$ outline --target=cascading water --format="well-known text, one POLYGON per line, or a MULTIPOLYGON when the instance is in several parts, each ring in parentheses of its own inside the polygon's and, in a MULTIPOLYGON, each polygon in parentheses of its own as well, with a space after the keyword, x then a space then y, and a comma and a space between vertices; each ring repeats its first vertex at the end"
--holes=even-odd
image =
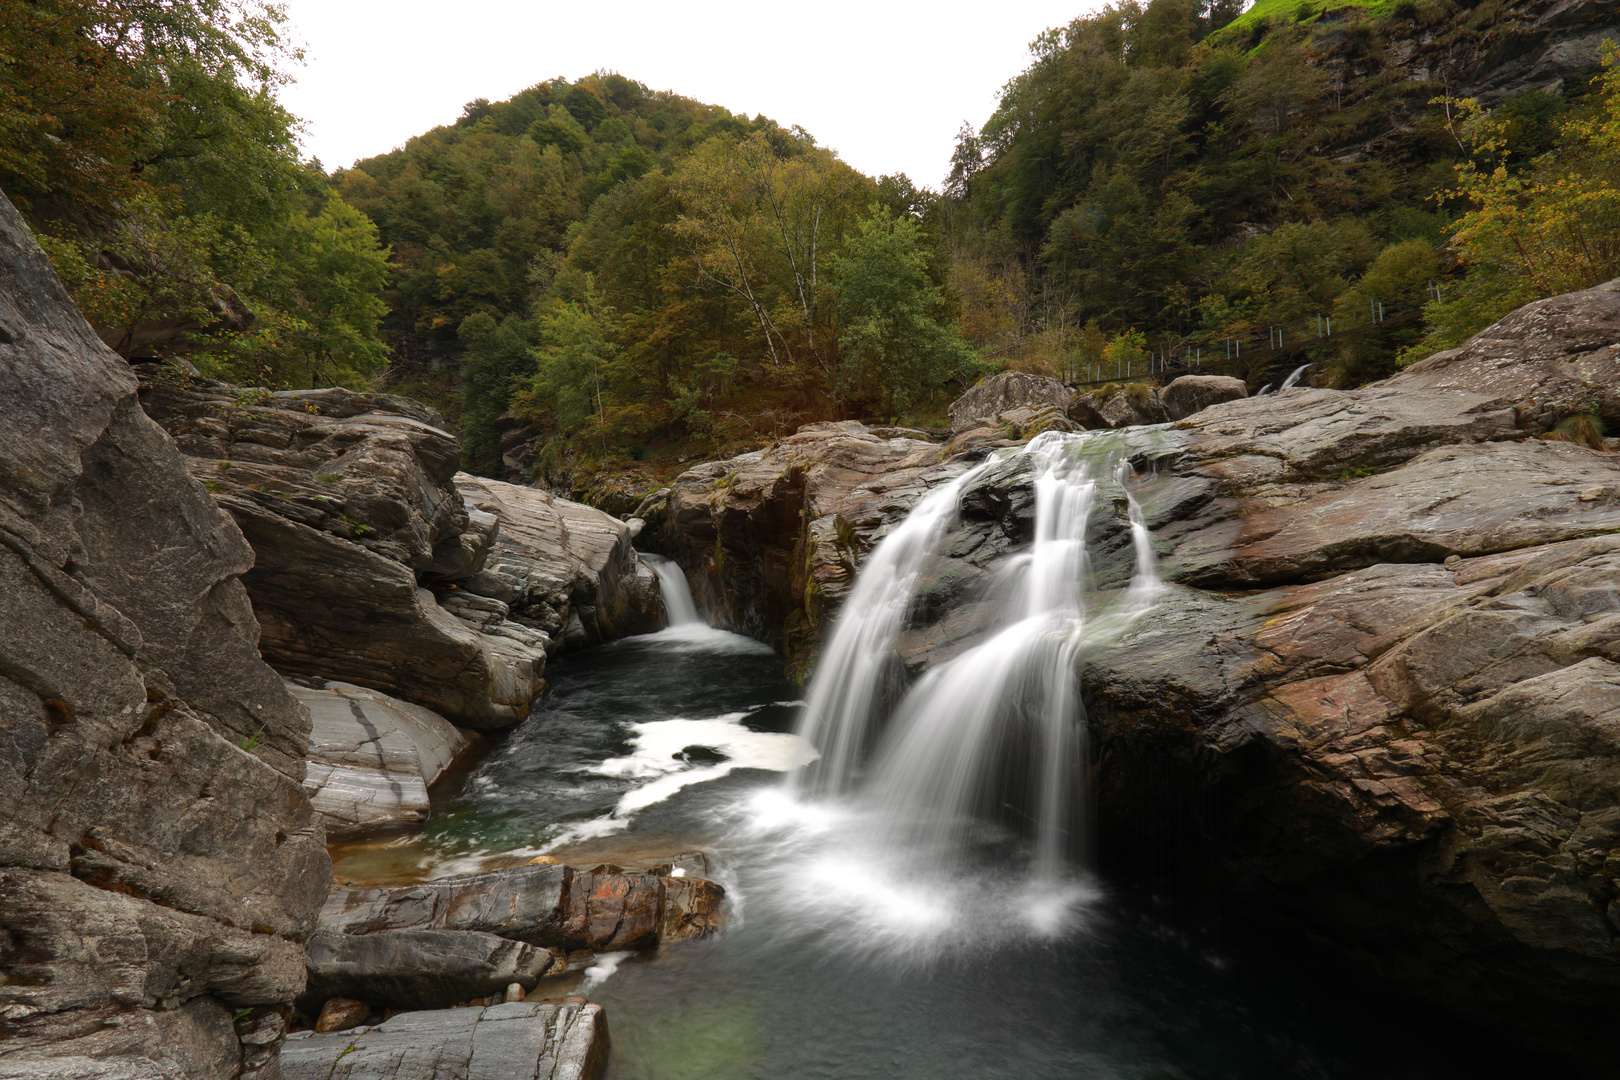
POLYGON ((1286 379, 1283 383, 1280 389, 1283 390, 1289 389, 1297 385, 1306 371, 1311 365, 1306 363, 1294 370, 1286 379))
POLYGON ((909 851, 919 861, 948 869, 968 857, 977 837, 998 841, 1010 829, 1028 842, 1037 879, 1060 876, 1083 834, 1085 734, 1078 682, 1078 664, 1087 645, 1114 637, 1153 603, 1160 587, 1148 532, 1136 501, 1125 491, 1135 564, 1131 585, 1104 605, 1088 588, 1092 572, 1085 537, 1100 485, 1110 478, 1122 486, 1133 473, 1119 437, 1052 433, 979 466, 926 497, 900 526, 873 551, 839 619, 811 687, 810 704, 798 730, 823 752, 823 761, 810 767, 809 790, 827 794, 853 790, 855 805, 870 811, 869 829, 892 851, 909 851), (894 645, 912 605, 919 572, 956 519, 961 494, 988 470, 1015 457, 1027 458, 1034 474, 1035 512, 1034 543, 1017 562, 1009 623, 966 652, 929 670, 899 702, 864 773, 860 761, 886 711, 884 684, 900 665, 894 645))
POLYGON ((639 556, 653 571, 660 583, 660 590, 670 627, 706 625, 697 611, 684 573, 676 563, 662 556, 644 553, 639 556))
POLYGON ((881 542, 862 567, 845 609, 862 613, 859 618, 841 618, 819 665, 828 675, 815 678, 799 733, 817 747, 822 758, 807 771, 790 776, 789 785, 824 795, 848 789, 867 752, 872 718, 890 702, 900 683, 899 661, 892 647, 911 605, 917 575, 957 516, 960 493, 990 466, 986 462, 922 498, 903 522, 881 542))

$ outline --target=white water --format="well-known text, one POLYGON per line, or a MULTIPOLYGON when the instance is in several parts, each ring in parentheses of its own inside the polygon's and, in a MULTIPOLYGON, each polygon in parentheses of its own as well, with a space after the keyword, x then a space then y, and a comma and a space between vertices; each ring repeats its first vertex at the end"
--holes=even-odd
MULTIPOLYGON (((1045 434, 931 493, 871 554, 839 618, 817 671, 799 730, 824 755, 796 790, 821 797, 823 812, 854 819, 867 863, 887 864, 888 880, 929 878, 937 902, 937 870, 954 871, 987 843, 1004 849, 1009 830, 1026 841, 1035 880, 1056 883, 1071 866, 1084 834, 1085 728, 1078 683, 1080 662, 1087 647, 1113 640, 1155 602, 1161 588, 1142 511, 1124 488, 1136 567, 1129 588, 1107 597, 1087 592, 1091 569, 1085 538, 1100 485, 1111 479, 1123 487, 1135 476, 1117 436, 1045 434), (966 652, 929 670, 890 711, 887 684, 899 671, 895 643, 905 621, 922 568, 955 522, 962 491, 1009 455, 1029 458, 1037 509, 1032 547, 1000 581, 1010 587, 1009 621, 966 652)), ((901 905, 927 924, 933 904, 901 905)), ((848 851, 838 861, 848 871, 848 851)))
POLYGON ((908 611, 920 570, 956 519, 961 491, 989 467, 988 461, 924 496, 903 522, 880 543, 862 566, 844 611, 860 612, 858 617, 841 616, 819 662, 819 674, 811 683, 808 706, 798 730, 820 750, 821 759, 807 772, 794 774, 791 784, 811 793, 830 794, 848 789, 867 755, 873 717, 895 698, 901 674, 893 645, 908 611))
POLYGON ((664 603, 670 627, 694 625, 707 625, 698 613, 683 570, 672 560, 654 554, 640 554, 641 560, 648 565, 659 579, 661 595, 664 603))
POLYGON ((1285 390, 1293 387, 1298 384, 1301 378, 1311 365, 1306 363, 1294 370, 1285 380, 1280 389, 1285 390))

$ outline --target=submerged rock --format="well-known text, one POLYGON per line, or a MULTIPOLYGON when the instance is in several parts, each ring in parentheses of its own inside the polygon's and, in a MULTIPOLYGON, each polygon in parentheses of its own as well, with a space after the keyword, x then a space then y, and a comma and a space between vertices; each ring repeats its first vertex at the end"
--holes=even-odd
POLYGON ((84 322, 12 205, 0 198, 0 495, 0 884, 0 1019, 0 1074, 15 1076, 180 1077, 209 1080, 273 1074, 279 1029, 244 1042, 255 1009, 285 1006, 303 987, 302 952, 331 875, 321 829, 301 788, 309 718, 258 655, 259 630, 240 580, 254 556, 238 529, 189 475, 180 454, 137 404, 135 376, 84 322))
POLYGON ((484 1007, 402 1013, 375 1027, 335 1034, 298 1033, 290 1037, 281 1060, 285 1080, 508 1080, 519 1076, 539 1080, 598 1080, 605 1072, 610 1045, 603 1007, 576 999, 554 1002, 521 1002, 484 1007))

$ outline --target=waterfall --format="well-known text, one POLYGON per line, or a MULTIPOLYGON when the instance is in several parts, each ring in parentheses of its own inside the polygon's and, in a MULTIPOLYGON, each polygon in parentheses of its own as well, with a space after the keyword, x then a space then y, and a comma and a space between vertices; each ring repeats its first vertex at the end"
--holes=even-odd
POLYGON ((1283 383, 1280 389, 1285 390, 1293 387, 1298 384, 1301 378, 1311 365, 1308 363, 1299 367, 1292 372, 1283 383))
POLYGON ((1056 875, 1076 852, 1083 824, 1086 737, 1079 687, 1079 664, 1087 645, 1111 639, 1153 604, 1161 588, 1147 528, 1134 497, 1125 489, 1135 566, 1129 588, 1107 597, 1087 591, 1091 568, 1085 537, 1101 484, 1111 480, 1123 487, 1135 474, 1123 457, 1125 441, 1112 433, 1073 435, 1049 432, 980 466, 922 499, 909 517, 872 552, 838 621, 812 684, 808 707, 799 729, 824 754, 807 779, 817 793, 852 791, 896 849, 912 850, 936 865, 963 856, 985 829, 1016 832, 1029 843, 1038 877, 1056 875), (931 668, 900 700, 886 726, 886 684, 900 667, 894 645, 910 607, 919 572, 955 522, 961 495, 985 470, 1016 457, 1029 458, 1036 502, 1034 538, 1029 551, 1018 559, 1006 610, 1011 621, 959 656, 931 668), (866 748, 881 725, 881 740, 863 771, 866 748))
POLYGON ((670 627, 694 625, 707 625, 698 613, 683 570, 671 560, 657 555, 643 553, 639 556, 653 571, 658 578, 662 597, 670 627))
POLYGON ((824 651, 798 731, 820 751, 821 758, 808 773, 795 773, 788 782, 822 794, 841 792, 850 785, 867 751, 873 715, 886 705, 900 682, 899 659, 892 648, 909 610, 918 573, 957 516, 960 493, 990 467, 987 461, 923 497, 903 522, 878 545, 863 566, 843 610, 859 612, 859 618, 841 617, 824 651))

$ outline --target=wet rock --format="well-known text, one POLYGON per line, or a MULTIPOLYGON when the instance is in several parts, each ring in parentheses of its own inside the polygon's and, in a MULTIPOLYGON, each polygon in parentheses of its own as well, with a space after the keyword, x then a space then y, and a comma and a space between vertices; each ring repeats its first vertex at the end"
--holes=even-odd
POLYGON ((244 1051, 231 1022, 232 1008, 287 1004, 302 984, 302 947, 331 875, 321 830, 300 787, 309 719, 258 655, 259 630, 239 579, 254 559, 240 532, 187 473, 181 454, 137 406, 135 377, 85 324, 15 210, 0 198, 0 449, 0 803, 0 932, 6 977, 0 981, 0 1063, 14 1075, 74 1075, 88 1057, 104 1075, 236 1076, 244 1051))
POLYGON ((370 1008, 365 1002, 349 998, 334 997, 327 1000, 322 1006, 314 1028, 317 1035, 349 1030, 364 1023, 371 1014, 370 1008))
POLYGON ((1169 420, 1178 421, 1213 405, 1248 397, 1247 387, 1241 379, 1215 375, 1185 375, 1177 378, 1160 390, 1159 395, 1169 420))
POLYGON ((359 1033, 292 1035, 281 1058, 285 1080, 506 1080, 517 1076, 544 1080, 598 1080, 605 1073, 609 1051, 607 1026, 601 1006, 571 999, 558 1002, 522 1002, 485 1007, 403 1013, 359 1033))
POLYGON ((553 963, 548 950, 492 934, 463 930, 416 929, 379 931, 362 935, 321 929, 310 938, 307 951, 308 983, 301 1003, 312 1007, 333 997, 348 997, 403 1009, 447 1008, 476 997, 500 993, 514 981, 531 990, 553 963))
POLYGON ((1044 406, 1054 409, 1061 415, 1067 408, 1072 394, 1060 381, 1049 377, 1010 371, 1006 371, 985 378, 954 401, 949 408, 952 431, 959 432, 986 426, 999 426, 1002 413, 1022 408, 1030 408, 1032 412, 1044 406))
POLYGON ((350 934, 367 934, 390 929, 427 929, 480 931, 535 944, 561 944, 565 939, 562 929, 573 870, 560 864, 519 867, 403 887, 368 889, 333 889, 320 914, 320 928, 350 934))
POLYGON ((310 713, 312 724, 305 787, 330 839, 356 835, 381 827, 425 820, 430 809, 427 790, 472 743, 470 737, 430 710, 352 684, 308 678, 287 680, 288 690, 310 713))
POLYGON ((656 947, 661 942, 706 937, 722 925, 727 891, 705 878, 709 862, 699 853, 687 853, 670 862, 644 869, 602 865, 585 872, 553 862, 383 889, 334 889, 321 912, 321 930, 347 934, 371 934, 388 929, 438 929, 487 933, 568 952, 582 949, 605 952, 656 947))
MULTIPOLYGON (((396 888, 333 890, 320 916, 321 929, 357 936, 395 929, 426 929, 481 932, 548 947, 610 951, 656 947, 665 923, 681 927, 715 925, 724 890, 681 888, 673 908, 665 899, 671 879, 654 874, 580 871, 558 864, 524 866, 396 888)), ((702 936, 684 929, 683 936, 702 936)))

